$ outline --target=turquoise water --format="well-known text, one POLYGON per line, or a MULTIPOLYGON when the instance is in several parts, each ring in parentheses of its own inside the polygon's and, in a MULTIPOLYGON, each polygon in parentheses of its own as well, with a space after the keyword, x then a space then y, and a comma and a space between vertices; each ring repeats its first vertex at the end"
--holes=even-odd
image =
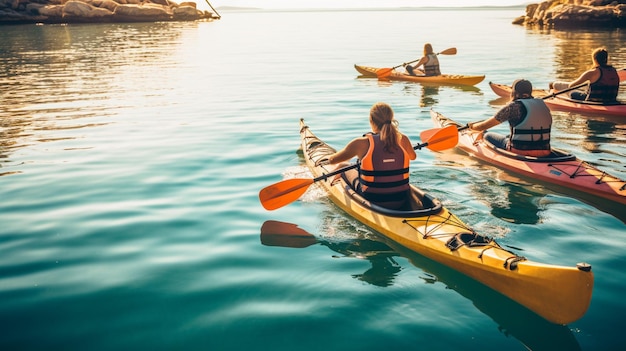
MULTIPOLYGON (((340 146, 367 130, 367 111, 376 100, 392 104, 403 131, 417 141, 419 132, 433 127, 428 111, 432 108, 464 123, 488 117, 503 104, 486 82, 508 83, 523 76, 542 88, 555 79, 574 79, 589 63, 590 50, 605 44, 616 67, 626 67, 625 33, 618 31, 567 32, 530 30, 510 24, 524 9, 510 10, 251 12, 221 12, 222 19, 214 22, 28 26, 4 26, 0 50, 0 283, 0 349, 13 350, 203 349, 208 350, 338 350, 396 348, 430 350, 615 350, 623 347, 624 316, 625 208, 595 204, 511 176, 451 151, 438 154, 423 148, 412 165, 412 182, 439 197, 452 211, 482 234, 498 237, 501 243, 522 249, 518 253, 536 261, 566 265, 592 263, 596 283, 591 306, 583 318, 564 327, 550 323, 470 279, 418 255, 381 243, 381 238, 334 207, 315 186, 299 201, 270 213, 258 201, 259 189, 288 177, 308 176, 299 153, 298 119, 304 118, 314 131, 332 145, 340 146), (358 79, 353 64, 389 67, 418 58, 426 40, 438 51, 456 46, 458 55, 439 57, 445 73, 486 74, 486 80, 475 87, 436 86, 358 79), (262 227, 276 221, 294 224, 315 237, 305 244, 261 242, 262 227)), ((625 121, 555 112, 554 144, 621 178, 626 178, 625 121)))

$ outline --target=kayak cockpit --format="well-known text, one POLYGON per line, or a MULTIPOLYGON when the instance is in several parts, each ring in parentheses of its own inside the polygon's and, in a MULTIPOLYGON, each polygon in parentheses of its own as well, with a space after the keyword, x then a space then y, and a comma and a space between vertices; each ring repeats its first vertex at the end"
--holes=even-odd
POLYGON ((366 199, 360 194, 354 190, 349 180, 351 175, 354 177, 355 175, 349 173, 356 173, 356 170, 351 170, 344 173, 341 178, 346 193, 352 199, 373 212, 392 217, 405 217, 405 218, 426 216, 439 213, 443 209, 441 202, 429 194, 412 185, 410 193, 407 197, 404 205, 399 209, 390 209, 373 203, 366 199))
POLYGON ((519 160, 526 162, 537 162, 550 163, 559 162, 572 161, 576 160, 576 156, 559 149, 552 148, 550 155, 542 157, 530 156, 523 155, 511 152, 507 150, 497 147, 491 143, 484 139, 483 138, 483 143, 494 151, 507 157, 519 160))

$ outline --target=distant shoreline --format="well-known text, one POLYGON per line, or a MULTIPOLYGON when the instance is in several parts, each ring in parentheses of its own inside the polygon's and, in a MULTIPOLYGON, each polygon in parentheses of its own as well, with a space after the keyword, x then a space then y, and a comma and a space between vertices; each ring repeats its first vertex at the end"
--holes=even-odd
POLYGON ((220 7, 216 7, 216 10, 221 11, 282 11, 280 12, 287 11, 419 11, 442 10, 519 10, 525 11, 527 5, 512 5, 510 6, 474 6, 452 7, 373 7, 338 8, 268 8, 246 7, 224 6, 220 7))

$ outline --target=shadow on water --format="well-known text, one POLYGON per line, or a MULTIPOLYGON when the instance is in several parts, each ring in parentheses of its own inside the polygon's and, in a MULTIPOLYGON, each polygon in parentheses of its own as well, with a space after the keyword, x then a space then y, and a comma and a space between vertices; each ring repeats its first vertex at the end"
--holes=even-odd
POLYGON ((324 240, 320 240, 311 234, 305 231, 294 224, 269 220, 265 222, 261 229, 261 241, 263 245, 270 246, 276 246, 296 248, 303 248, 319 243, 342 255, 341 257, 345 257, 366 258, 373 266, 363 273, 353 275, 354 278, 371 284, 377 286, 385 287, 393 285, 394 278, 401 269, 400 265, 392 258, 399 255, 387 245, 379 241, 368 239, 362 239, 350 241, 334 242, 324 240))
MULTIPOLYGON (((552 191, 563 196, 574 198, 614 217, 626 224, 626 212, 624 212, 624 206, 615 202, 598 197, 592 194, 549 183, 545 183, 531 179, 525 180, 507 173, 501 170, 498 178, 507 183, 489 187, 493 190, 506 191, 506 201, 488 201, 491 207, 491 213, 497 217, 512 223, 529 224, 534 224, 539 222, 542 209, 538 205, 547 193, 532 190, 532 184, 540 184, 552 191)), ((484 188, 477 188, 477 192, 482 194, 480 197, 486 200, 494 198, 489 196, 489 192, 484 188)))
POLYGON ((511 183, 500 184, 497 186, 486 186, 484 184, 470 183, 471 192, 479 199, 483 199, 490 206, 492 215, 505 221, 518 224, 534 224, 539 223, 541 219, 540 215, 541 211, 538 204, 545 195, 538 192, 532 191, 527 187, 519 184, 511 183))
POLYGON ((401 267, 393 258, 401 256, 410 260, 413 265, 428 274, 421 278, 427 283, 441 282, 448 288, 455 291, 472 302, 476 308, 489 317, 497 324, 500 332, 507 336, 512 336, 521 342, 528 350, 581 350, 577 340, 567 326, 552 324, 531 311, 493 290, 466 276, 448 267, 426 258, 382 237, 377 241, 369 239, 353 239, 342 242, 333 243, 318 238, 292 223, 269 220, 262 224, 260 237, 262 245, 302 248, 317 244, 325 246, 336 252, 349 257, 365 258, 372 263, 372 268, 361 274, 353 277, 377 286, 391 286, 401 267))

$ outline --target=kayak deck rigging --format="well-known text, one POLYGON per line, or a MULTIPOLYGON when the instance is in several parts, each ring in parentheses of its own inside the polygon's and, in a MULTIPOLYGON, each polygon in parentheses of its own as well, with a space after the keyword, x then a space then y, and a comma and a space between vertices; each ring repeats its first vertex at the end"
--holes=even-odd
POLYGON ((546 163, 548 167, 552 169, 552 173, 556 171, 566 175, 572 179, 579 177, 586 177, 597 178, 594 184, 613 183, 621 184, 620 190, 626 189, 626 181, 615 177, 603 170, 599 170, 588 163, 582 160, 577 159, 573 154, 568 154, 563 151, 553 148, 551 156, 541 157, 527 156, 513 153, 498 147, 488 141, 483 139, 484 144, 495 151, 508 157, 528 162, 546 163), (567 168, 575 167, 573 171, 568 171, 567 168), (576 161, 574 162, 566 162, 568 161, 576 161))
POLYGON ((412 224, 413 220, 409 219, 404 219, 403 221, 421 235, 422 239, 436 239, 440 238, 446 240, 445 246, 452 252, 464 246, 471 247, 480 247, 484 246, 483 250, 477 253, 477 258, 482 260, 483 254, 490 249, 496 249, 504 251, 512 255, 504 261, 503 266, 505 269, 514 270, 517 268, 517 263, 528 259, 527 258, 505 249, 492 238, 478 234, 472 228, 461 222, 448 211, 446 217, 438 216, 444 220, 435 221, 436 224, 429 228, 428 222, 429 222, 431 215, 423 226, 424 230, 420 230, 420 228, 412 224), (463 231, 457 232, 445 232, 446 226, 457 227, 463 231))
POLYGON ((614 177, 609 174, 605 171, 601 171, 601 175, 592 175, 588 173, 591 170, 595 170, 595 168, 586 166, 586 162, 580 161, 577 165, 565 163, 561 164, 548 164, 548 166, 562 173, 567 175, 571 178, 582 177, 595 177, 598 179, 594 182, 597 184, 610 183, 620 183, 623 185, 618 189, 622 190, 626 189, 626 182, 620 179, 614 177), (558 166, 577 166, 574 172, 570 173, 558 166))

